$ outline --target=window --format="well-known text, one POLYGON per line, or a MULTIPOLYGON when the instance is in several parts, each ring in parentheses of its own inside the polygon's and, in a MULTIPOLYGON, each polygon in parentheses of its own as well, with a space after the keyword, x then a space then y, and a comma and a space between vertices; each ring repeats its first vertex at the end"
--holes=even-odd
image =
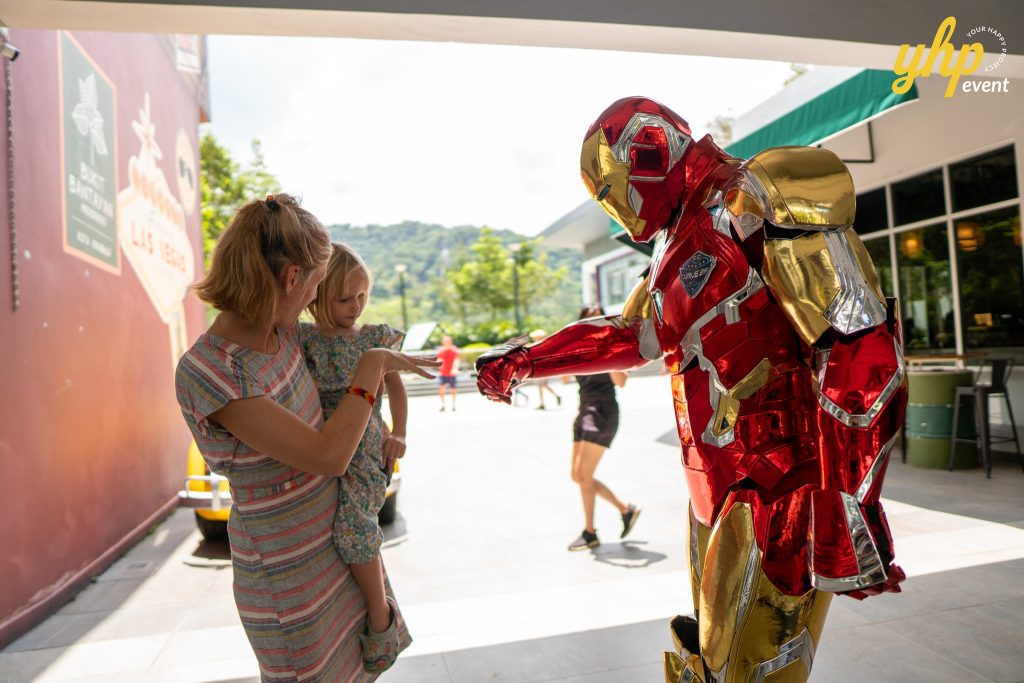
POLYGON ((864 242, 865 247, 875 266, 883 293, 887 297, 893 297, 892 264, 889 243, 889 237, 886 235, 881 237, 872 239, 864 242))
POLYGON ((856 199, 856 215, 854 223, 854 229, 859 234, 866 234, 886 229, 888 225, 887 209, 885 191, 884 187, 858 195, 856 199))
POLYGON ((991 355, 1012 356, 1024 366, 1024 257, 1015 145, 1011 145, 973 156, 858 195, 853 231, 869 237, 863 243, 876 269, 883 294, 891 297, 898 290, 906 354, 931 355, 980 351, 991 355))
POLYGON ((598 269, 598 278, 600 286, 600 303, 606 310, 615 311, 619 310, 637 283, 640 275, 650 262, 649 258, 632 250, 631 253, 600 265, 598 269))
POLYGON ((1013 208, 984 213, 955 221, 954 226, 956 240, 961 316, 965 350, 1024 346, 1024 283, 1022 279, 1021 226, 1019 208, 1013 208))
POLYGON ((1014 148, 1010 146, 1002 149, 972 158, 950 166, 950 176, 953 211, 957 212, 1017 197, 1018 193, 1014 154, 1014 148))
POLYGON ((907 353, 911 355, 952 352, 955 348, 955 334, 952 291, 946 225, 942 223, 896 234, 904 343, 907 353))
POLYGON ((892 196, 895 226, 912 223, 945 214, 942 171, 938 168, 892 185, 892 196))

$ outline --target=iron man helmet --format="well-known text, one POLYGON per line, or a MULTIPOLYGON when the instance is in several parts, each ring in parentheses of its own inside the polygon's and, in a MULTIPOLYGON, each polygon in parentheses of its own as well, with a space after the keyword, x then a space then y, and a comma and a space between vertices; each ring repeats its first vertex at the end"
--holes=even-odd
POLYGON ((621 224, 635 242, 647 242, 666 226, 682 202, 684 193, 685 165, 682 160, 692 141, 691 131, 687 122, 671 110, 652 100, 641 97, 629 97, 616 101, 600 115, 587 132, 581 151, 581 175, 590 194, 612 218, 621 224))

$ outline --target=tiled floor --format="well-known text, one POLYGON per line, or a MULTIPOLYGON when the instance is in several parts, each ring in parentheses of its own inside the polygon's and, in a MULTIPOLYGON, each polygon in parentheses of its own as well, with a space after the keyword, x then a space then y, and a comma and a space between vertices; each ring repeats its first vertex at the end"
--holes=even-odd
MULTIPOLYGON (((598 508, 597 526, 605 544, 591 553, 567 553, 563 547, 580 531, 578 493, 568 476, 569 428, 575 407, 574 384, 556 388, 565 396, 562 408, 544 411, 491 405, 472 395, 460 395, 458 413, 437 414, 436 397, 413 398, 399 519, 388 531, 383 556, 416 641, 381 682, 477 683, 482 681, 606 683, 660 682, 661 649, 668 647, 667 618, 691 610, 684 543, 686 500, 675 445, 657 439, 671 423, 671 407, 663 377, 633 378, 621 395, 622 429, 597 474, 624 498, 641 503, 645 511, 628 541, 617 540, 615 513, 607 504, 598 508)), ((954 472, 919 470, 894 459, 884 489, 899 560, 910 576, 903 593, 859 601, 835 599, 814 664, 815 681, 1024 682, 1024 472, 1011 460, 997 462, 990 481, 980 470, 954 472)), ((181 509, 59 612, 0 653, 0 679, 3 683, 56 682, 257 683, 255 662, 234 611, 226 546, 200 542, 189 512, 181 509)))

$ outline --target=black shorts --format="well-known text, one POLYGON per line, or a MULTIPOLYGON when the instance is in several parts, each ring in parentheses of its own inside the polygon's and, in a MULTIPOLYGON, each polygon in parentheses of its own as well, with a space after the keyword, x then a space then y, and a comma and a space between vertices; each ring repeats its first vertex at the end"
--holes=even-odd
POLYGON ((582 403, 573 426, 573 440, 590 442, 608 448, 617 433, 619 413, 617 403, 613 402, 602 402, 600 403, 582 403))
POLYGON ((453 376, 439 375, 439 386, 443 387, 447 386, 453 389, 457 388, 457 376, 453 376))

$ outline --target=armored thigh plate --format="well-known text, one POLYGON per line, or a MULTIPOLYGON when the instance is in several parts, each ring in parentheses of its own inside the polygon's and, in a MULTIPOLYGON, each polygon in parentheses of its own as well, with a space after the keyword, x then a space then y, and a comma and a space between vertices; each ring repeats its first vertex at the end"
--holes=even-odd
MULTIPOLYGON (((719 683, 804 682, 808 678, 832 594, 814 590, 795 596, 783 594, 761 570, 762 551, 757 547, 750 505, 737 502, 717 521, 708 539, 703 566, 691 568, 691 578, 699 583, 699 600, 697 604, 699 653, 680 638, 679 618, 673 622, 676 653, 666 653, 665 662, 666 683, 694 682, 719 683)), ((699 544, 691 553, 700 557, 700 527, 690 537, 699 544)))

